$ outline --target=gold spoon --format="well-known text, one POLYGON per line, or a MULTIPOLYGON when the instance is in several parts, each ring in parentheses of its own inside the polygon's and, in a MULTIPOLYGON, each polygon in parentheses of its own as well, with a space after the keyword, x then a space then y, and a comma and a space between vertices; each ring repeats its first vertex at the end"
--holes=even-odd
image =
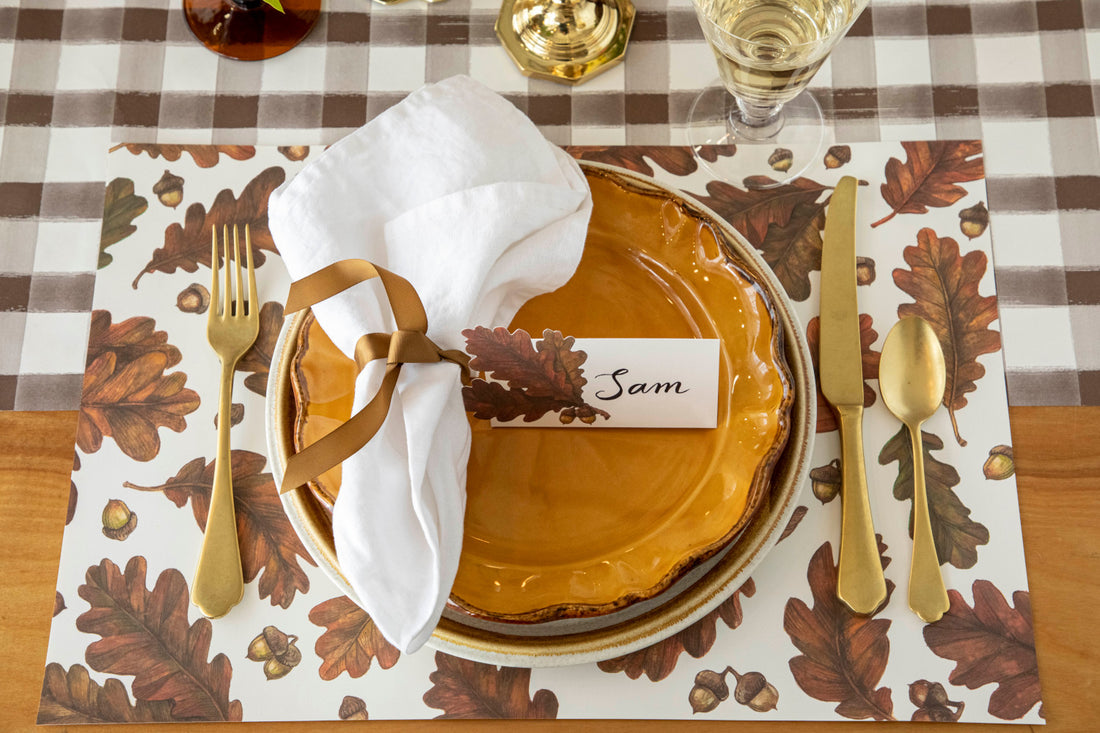
POLYGON ((920 317, 908 317, 895 324, 887 336, 882 349, 879 370, 879 384, 883 401, 891 412, 906 425, 911 439, 913 455, 913 548, 909 584, 909 606, 923 620, 930 623, 939 620, 949 608, 949 601, 942 577, 929 516, 925 479, 921 425, 937 411, 942 400, 946 377, 944 357, 937 335, 930 325, 920 317))

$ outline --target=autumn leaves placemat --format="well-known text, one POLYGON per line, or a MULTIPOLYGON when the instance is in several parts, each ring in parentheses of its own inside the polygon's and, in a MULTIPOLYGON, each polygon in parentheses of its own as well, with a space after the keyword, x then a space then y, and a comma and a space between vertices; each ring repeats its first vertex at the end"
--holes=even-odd
POLYGON ((315 566, 283 515, 264 452, 264 389, 288 281, 265 224, 269 193, 321 151, 316 148, 125 146, 110 153, 104 224, 72 481, 39 723, 472 717, 768 719, 892 719, 1041 722, 1040 696, 1016 494, 993 273, 980 143, 973 142, 858 144, 835 149, 793 185, 757 192, 709 180, 683 148, 583 148, 574 154, 639 170, 695 195, 729 220, 765 255, 796 305, 811 344, 816 347, 821 230, 831 186, 844 174, 860 178, 858 250, 867 411, 864 432, 872 508, 892 597, 872 619, 852 617, 835 599, 835 563, 840 521, 837 466, 839 443, 831 413, 821 398, 812 480, 783 539, 736 594, 693 626, 646 650, 598 664, 562 669, 502 669, 425 650, 401 656, 315 566), (243 602, 222 619, 207 621, 187 600, 212 482, 218 365, 204 338, 209 292, 210 225, 250 221, 262 303, 260 340, 242 362, 234 396, 233 463, 246 586, 243 602), (937 326, 951 363, 944 407, 924 428, 932 523, 951 599, 950 612, 938 623, 925 625, 906 607, 912 472, 907 436, 876 395, 881 340, 900 315, 919 312, 937 326))

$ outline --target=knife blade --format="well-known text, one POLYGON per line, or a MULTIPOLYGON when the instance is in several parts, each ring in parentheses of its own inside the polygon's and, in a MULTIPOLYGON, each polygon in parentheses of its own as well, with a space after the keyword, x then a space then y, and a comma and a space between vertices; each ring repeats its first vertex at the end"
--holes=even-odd
POLYGON ((886 598, 886 587, 875 535, 867 490, 862 433, 864 390, 856 276, 855 229, 858 183, 847 175, 839 181, 829 202, 823 239, 821 270, 819 376, 822 393, 837 413, 842 447, 842 520, 837 583, 837 597, 856 613, 872 614, 886 598))

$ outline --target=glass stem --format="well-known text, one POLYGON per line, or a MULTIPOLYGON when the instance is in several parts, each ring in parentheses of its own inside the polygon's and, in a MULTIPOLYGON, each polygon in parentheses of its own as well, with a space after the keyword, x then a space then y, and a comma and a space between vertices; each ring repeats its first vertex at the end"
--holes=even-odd
POLYGON ((736 97, 736 109, 731 110, 731 124, 740 136, 745 138, 764 141, 775 136, 783 128, 782 104, 770 105, 757 105, 736 97))

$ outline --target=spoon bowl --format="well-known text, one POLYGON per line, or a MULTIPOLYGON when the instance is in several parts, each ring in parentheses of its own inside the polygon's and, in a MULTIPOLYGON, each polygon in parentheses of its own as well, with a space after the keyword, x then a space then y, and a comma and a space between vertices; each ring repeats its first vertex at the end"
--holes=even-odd
POLYGON ((912 525, 913 545, 909 587, 909 605, 923 621, 932 622, 939 620, 949 607, 949 601, 943 581, 930 520, 925 481, 923 447, 921 425, 937 411, 942 401, 946 380, 946 366, 938 337, 930 324, 918 317, 909 317, 901 320, 891 329, 883 345, 879 368, 879 383, 881 395, 888 409, 906 425, 912 442, 914 476, 912 525))

